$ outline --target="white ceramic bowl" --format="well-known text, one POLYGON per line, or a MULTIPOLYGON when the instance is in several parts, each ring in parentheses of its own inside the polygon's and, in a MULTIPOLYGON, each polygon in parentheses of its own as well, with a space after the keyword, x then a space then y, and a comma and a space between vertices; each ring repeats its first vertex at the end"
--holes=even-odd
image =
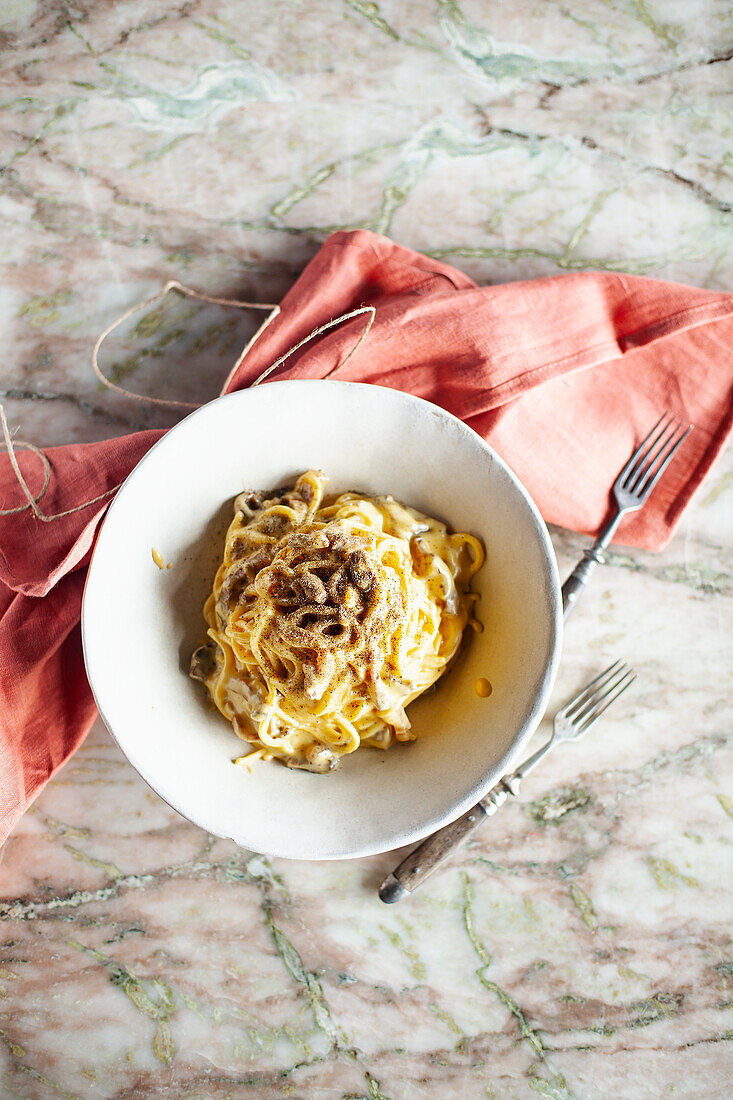
POLYGON ((336 381, 273 382, 215 400, 193 413, 166 434, 137 465, 115 497, 98 537, 84 594, 82 625, 86 668, 101 716, 131 763, 157 793, 183 815, 206 830, 262 853, 300 859, 330 859, 368 855, 419 840, 472 806, 518 758, 546 708, 560 651, 561 619, 557 566, 545 526, 529 495, 503 461, 469 427, 432 404, 387 388, 336 381), (473 582, 481 595, 477 613, 485 628, 481 635, 469 630, 458 659, 432 693, 413 703, 409 712, 418 740, 383 751, 365 748, 344 760, 339 771, 323 776, 258 761, 249 771, 231 763, 246 748, 219 713, 206 704, 204 687, 186 676, 190 654, 205 635, 201 607, 210 589, 235 497, 242 489, 276 487, 311 466, 330 475, 329 490, 385 493, 483 539, 488 560, 473 582), (478 698, 472 685, 483 676, 494 686, 489 699, 478 698), (172 567, 162 571, 151 560, 154 547, 172 567))

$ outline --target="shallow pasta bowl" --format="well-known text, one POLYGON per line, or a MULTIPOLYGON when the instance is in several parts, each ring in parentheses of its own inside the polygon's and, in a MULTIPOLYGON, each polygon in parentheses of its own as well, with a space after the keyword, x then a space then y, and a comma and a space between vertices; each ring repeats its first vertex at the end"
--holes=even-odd
POLYGON ((518 757, 544 713, 560 656, 561 620, 557 566, 545 525, 525 489, 504 462, 465 424, 428 402, 387 388, 338 381, 287 381, 234 393, 203 406, 167 433, 132 471, 113 501, 98 537, 84 594, 82 628, 87 673, 103 720, 136 770, 177 811, 206 830, 261 853, 300 859, 335 859, 378 853, 418 840, 459 815, 481 798, 518 757), (255 761, 250 769, 232 764, 247 748, 187 674, 190 654, 204 638, 202 605, 211 587, 236 495, 244 488, 269 488, 286 483, 307 468, 319 468, 329 475, 329 493, 357 489, 371 495, 386 494, 482 539, 488 559, 473 581, 482 633, 467 630, 460 654, 432 691, 413 703, 408 711, 418 740, 382 751, 364 747, 344 759, 340 769, 325 776, 292 770, 276 762, 255 761), (492 693, 484 699, 473 688, 479 678, 489 681, 492 693))

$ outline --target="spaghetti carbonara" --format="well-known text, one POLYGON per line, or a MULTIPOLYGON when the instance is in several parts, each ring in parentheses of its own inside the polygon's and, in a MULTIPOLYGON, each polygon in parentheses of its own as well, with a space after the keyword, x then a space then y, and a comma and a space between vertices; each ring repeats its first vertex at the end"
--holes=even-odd
POLYGON ((237 497, 222 560, 204 610, 210 641, 192 654, 191 675, 205 683, 213 701, 240 737, 256 747, 249 757, 277 758, 290 766, 326 773, 362 744, 387 749, 394 740, 414 740, 405 707, 439 678, 458 649, 476 597, 468 591, 470 579, 484 561, 482 543, 471 534, 450 534, 443 524, 397 502, 390 496, 368 497, 352 492, 324 499, 325 475, 311 470, 299 477, 294 487, 268 492, 244 492, 237 497))

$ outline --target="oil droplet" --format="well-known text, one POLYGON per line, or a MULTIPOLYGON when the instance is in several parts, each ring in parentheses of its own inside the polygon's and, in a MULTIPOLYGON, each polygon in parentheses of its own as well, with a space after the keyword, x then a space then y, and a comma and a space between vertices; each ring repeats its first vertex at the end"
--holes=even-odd
POLYGON ((477 695, 482 698, 488 698, 492 693, 493 688, 488 679, 482 677, 475 680, 474 689, 477 695))
POLYGON ((165 567, 164 559, 160 553, 156 548, 152 548, 151 552, 152 554, 152 559, 159 569, 163 570, 165 567))
POLYGON ((479 621, 475 619, 471 619, 469 625, 475 632, 479 634, 483 632, 483 624, 479 621))

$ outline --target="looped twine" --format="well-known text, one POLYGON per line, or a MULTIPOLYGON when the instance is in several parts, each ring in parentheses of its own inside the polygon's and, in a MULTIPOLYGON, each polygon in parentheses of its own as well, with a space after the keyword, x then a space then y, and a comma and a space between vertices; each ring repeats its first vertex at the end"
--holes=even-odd
POLYGON ((188 297, 212 304, 238 308, 249 308, 269 311, 268 316, 250 340, 236 362, 233 371, 237 368, 255 341, 280 312, 279 305, 249 302, 206 295, 186 287, 177 280, 169 280, 160 292, 149 298, 132 306, 116 319, 100 334, 92 350, 92 367, 96 376, 106 387, 132 399, 146 403, 192 409, 200 407, 197 403, 143 396, 118 385, 106 377, 99 367, 98 354, 104 340, 119 326, 135 313, 151 306, 162 300, 172 289, 188 297))
MULTIPOLYGON (((355 353, 373 325, 377 309, 373 306, 362 306, 341 315, 318 327, 290 349, 257 377, 252 386, 258 385, 281 366, 291 355, 315 337, 344 322, 360 315, 369 314, 369 318, 354 345, 339 363, 338 363, 324 376, 324 380, 329 378, 344 366, 351 356, 355 353)), ((234 369, 239 365, 244 357, 242 354, 234 369)))
MULTIPOLYGON (((104 386, 134 400, 152 404, 192 409, 199 408, 198 404, 137 394, 111 381, 102 372, 98 362, 98 354, 104 340, 121 324, 136 312, 159 302, 172 290, 200 301, 229 307, 268 310, 268 315, 245 346, 225 380, 222 393, 226 392, 226 388, 252 347, 264 331, 281 312, 279 305, 243 301, 205 295, 185 286, 176 280, 169 280, 157 294, 131 307, 107 327, 96 340, 92 352, 92 369, 104 386)), ((39 503, 50 485, 51 469, 47 456, 32 443, 20 439, 13 442, 3 407, 0 403, 0 426, 3 438, 0 446, 7 450, 14 473, 26 499, 26 504, 7 509, 0 509, 0 516, 14 515, 29 510, 42 522, 50 522, 80 511, 113 495, 123 482, 90 500, 73 508, 49 515, 40 510, 39 503), (30 450, 40 458, 44 468, 44 481, 41 490, 34 496, 21 471, 16 454, 17 449, 30 450)), ((251 385, 256 387, 272 374, 293 354, 315 337, 353 318, 368 314, 368 319, 352 348, 323 378, 329 379, 354 355, 373 325, 376 315, 375 306, 361 306, 320 325, 262 372, 251 385)))
POLYGON ((12 441, 5 413, 4 408, 0 403, 0 426, 2 430, 3 444, 7 452, 17 480, 27 500, 27 504, 7 509, 0 509, 0 516, 13 515, 30 509, 39 521, 48 522, 70 515, 104 499, 116 491, 118 485, 77 507, 49 515, 42 512, 38 505, 49 486, 51 474, 51 468, 47 456, 33 444, 27 441, 20 440, 12 441), (35 497, 31 491, 20 469, 16 454, 17 449, 30 450, 40 458, 44 468, 44 480, 42 488, 35 497))

